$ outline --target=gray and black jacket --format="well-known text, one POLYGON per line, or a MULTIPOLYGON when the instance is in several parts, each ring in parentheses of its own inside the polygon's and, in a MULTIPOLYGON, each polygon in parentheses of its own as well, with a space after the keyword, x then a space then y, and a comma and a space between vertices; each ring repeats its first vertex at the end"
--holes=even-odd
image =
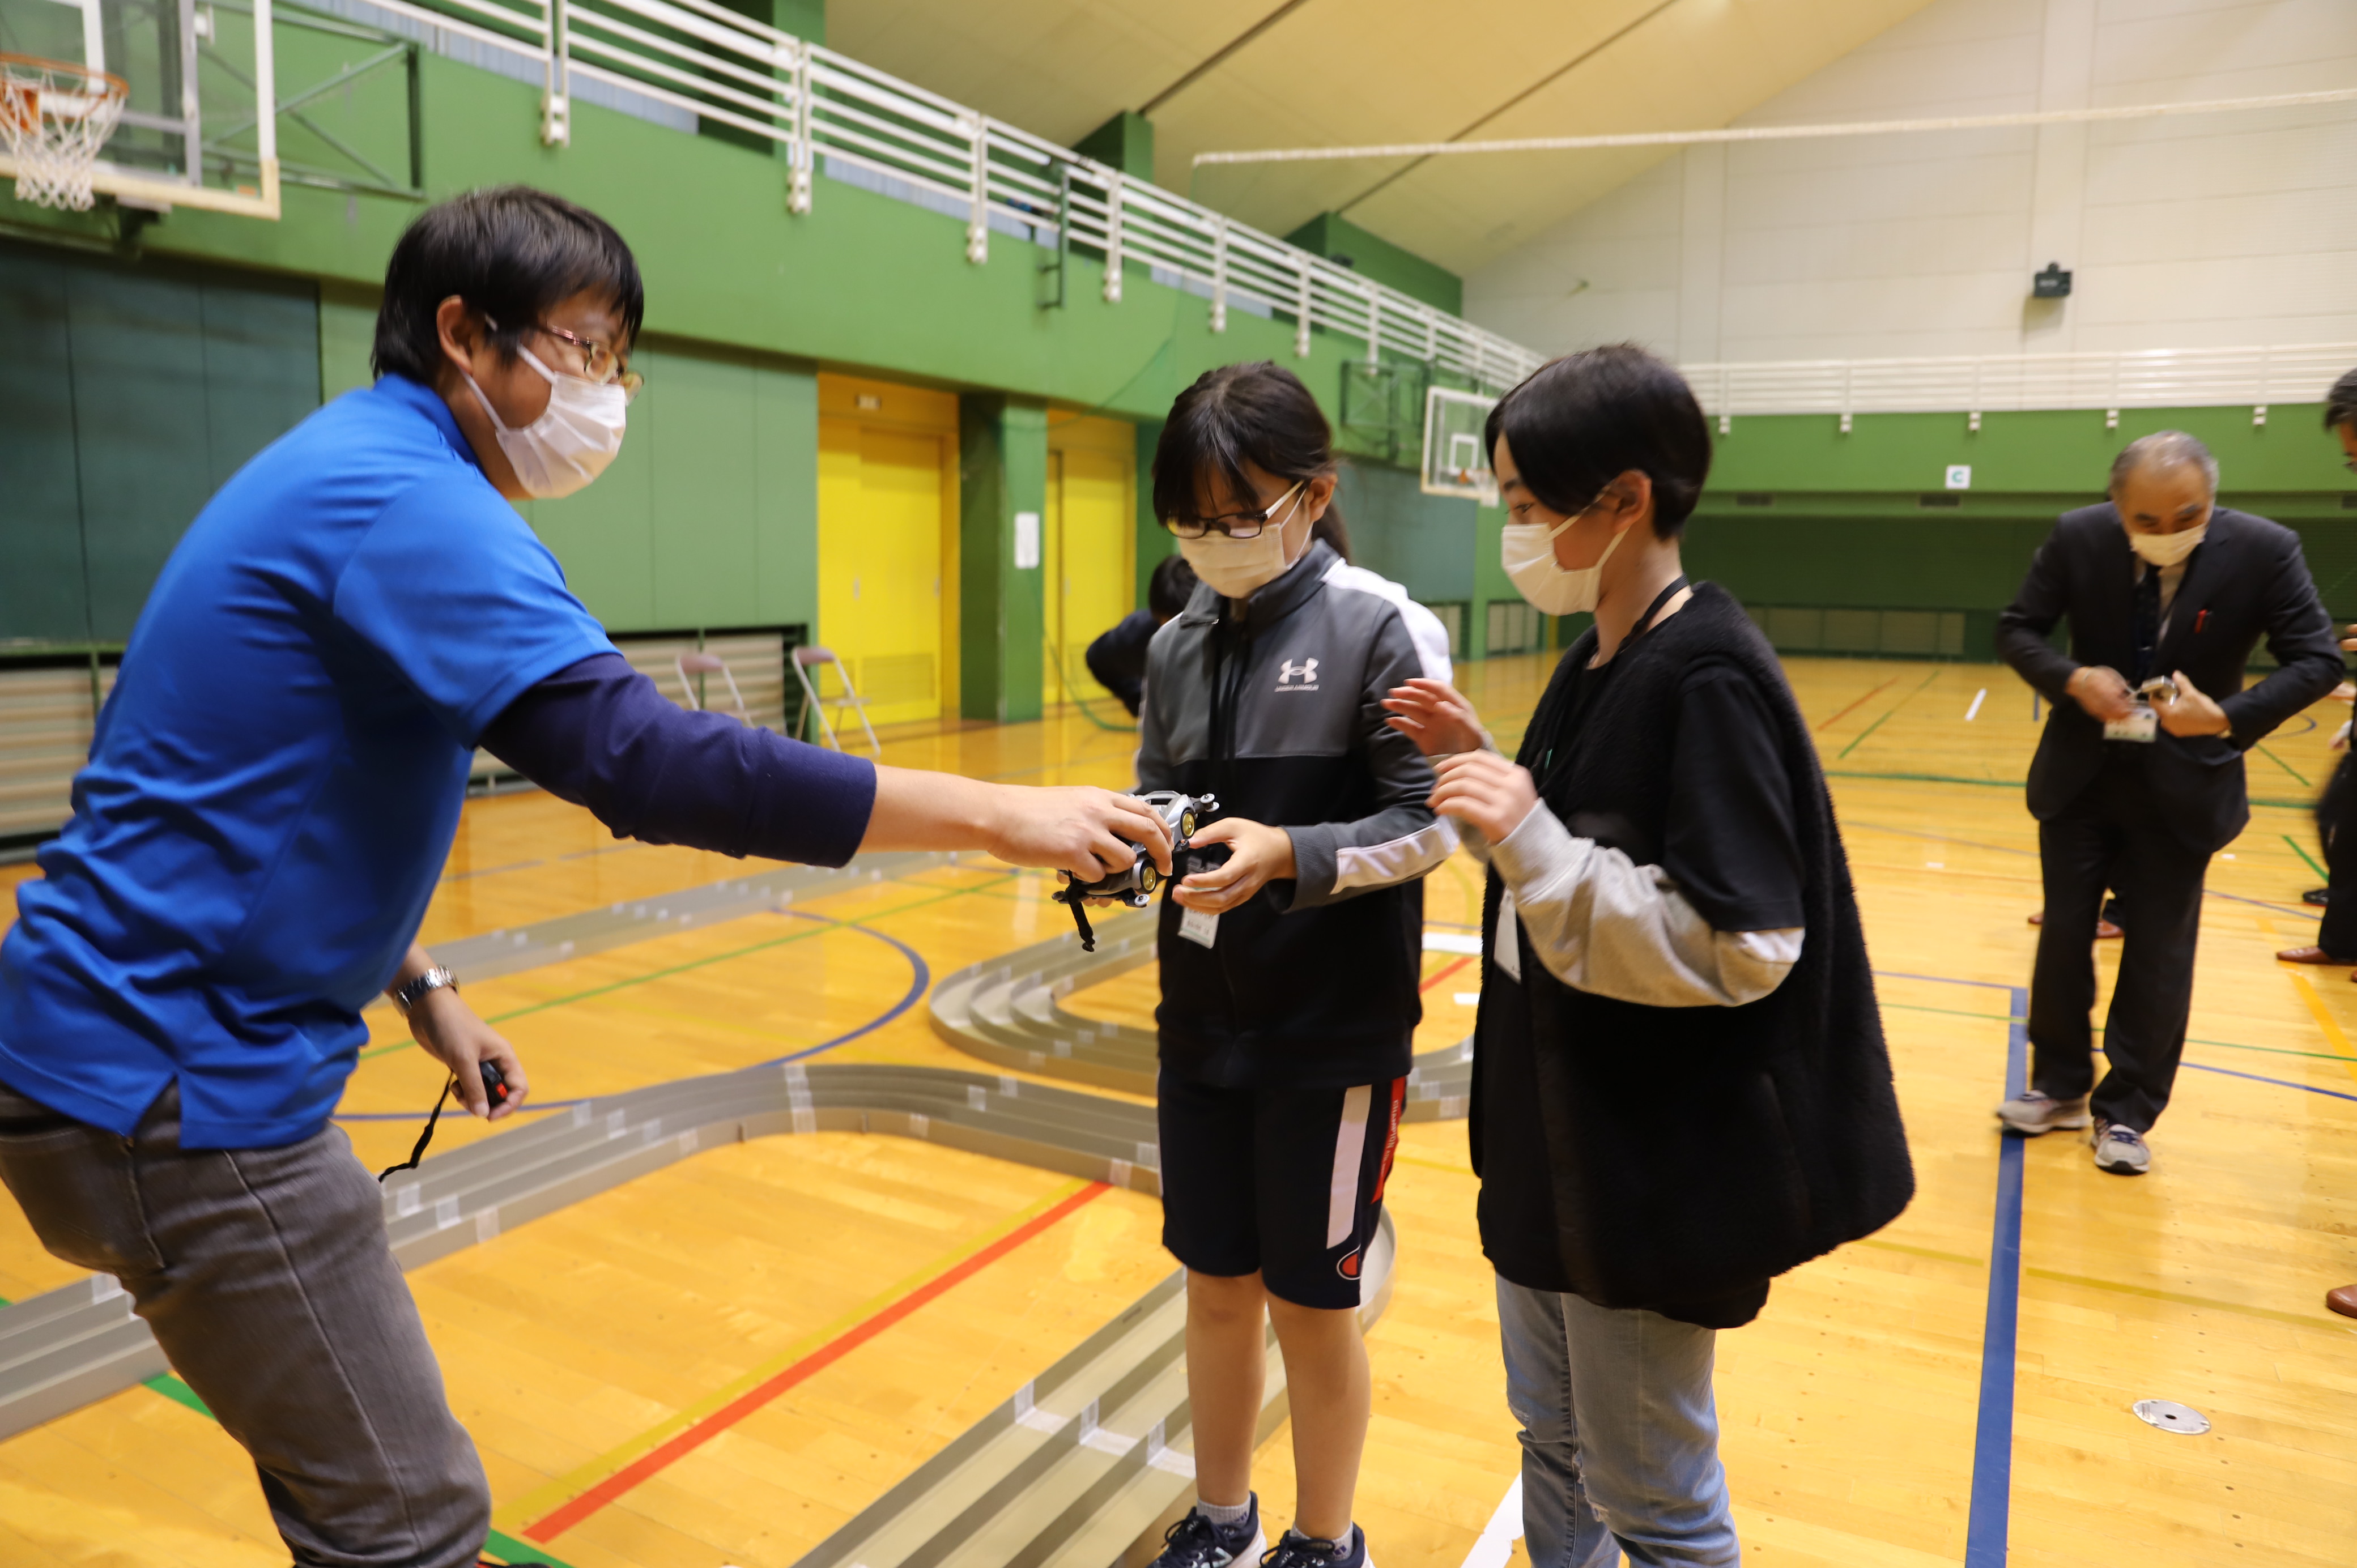
POLYGON ((1435 774, 1410 740, 1385 726, 1382 698, 1423 668, 1398 607, 1383 596, 1324 580, 1337 555, 1318 542, 1291 569, 1242 603, 1200 586, 1184 613, 1160 629, 1150 649, 1138 763, 1140 787, 1217 795, 1222 813, 1286 828, 1294 843, 1297 879, 1275 882, 1222 916, 1211 948, 1178 936, 1183 908, 1165 899, 1159 940, 1163 998, 1157 1014, 1165 1069, 1192 1080, 1225 1086, 1341 1087, 1405 1076, 1421 1009, 1422 877, 1456 848, 1456 833, 1426 806, 1435 774))

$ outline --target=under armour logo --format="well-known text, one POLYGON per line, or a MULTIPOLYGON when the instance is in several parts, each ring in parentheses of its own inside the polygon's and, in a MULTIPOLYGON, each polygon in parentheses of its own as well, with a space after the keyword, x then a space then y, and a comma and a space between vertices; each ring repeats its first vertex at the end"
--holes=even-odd
POLYGON ((1312 691, 1317 690, 1317 671, 1319 661, 1312 656, 1298 663, 1289 660, 1284 660, 1281 665, 1276 690, 1312 691), (1301 682, 1299 685, 1293 684, 1297 678, 1301 682))

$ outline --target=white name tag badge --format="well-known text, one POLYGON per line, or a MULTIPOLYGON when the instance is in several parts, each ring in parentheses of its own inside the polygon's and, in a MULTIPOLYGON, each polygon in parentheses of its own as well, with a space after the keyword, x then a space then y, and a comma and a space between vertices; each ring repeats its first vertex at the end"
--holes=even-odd
POLYGON ((1497 967, 1516 983, 1521 982, 1518 923, 1516 917, 1514 897, 1511 889, 1501 892, 1493 950, 1497 967))
POLYGON ((2157 712, 2147 702, 2132 703, 2130 714, 2125 719, 2108 722, 2104 726, 2104 739, 2148 744, 2155 743, 2158 733, 2157 712))
POLYGON ((1181 938, 1208 949, 1214 947, 1220 917, 1217 913, 1187 908, 1183 913, 1178 934, 1181 938))

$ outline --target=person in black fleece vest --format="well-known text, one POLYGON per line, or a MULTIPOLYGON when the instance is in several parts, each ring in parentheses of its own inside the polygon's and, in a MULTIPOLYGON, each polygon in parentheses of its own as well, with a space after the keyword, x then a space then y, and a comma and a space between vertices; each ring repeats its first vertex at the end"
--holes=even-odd
POLYGON ((1709 440, 1701 412, 1677 371, 1640 349, 1618 346, 1555 360, 1493 410, 1487 436, 1509 518, 1504 565, 1527 600, 1549 615, 1594 609, 1598 621, 1564 655, 1512 763, 1492 750, 1469 703, 1444 683, 1417 680, 1391 694, 1394 722, 1437 762, 1434 809, 1459 822, 1469 848, 1490 862, 1471 1125, 1483 1244, 1496 1269, 1510 1405, 1523 1427, 1524 1525, 1534 1565, 1582 1564, 1622 1552, 1644 1564, 1738 1563, 1710 1384, 1715 1332, 1756 1317, 1774 1275, 1886 1225, 1911 1198, 1913 1180, 1852 883, 1813 744, 1772 650, 1729 594, 1684 578, 1677 541, 1708 468, 1709 440))

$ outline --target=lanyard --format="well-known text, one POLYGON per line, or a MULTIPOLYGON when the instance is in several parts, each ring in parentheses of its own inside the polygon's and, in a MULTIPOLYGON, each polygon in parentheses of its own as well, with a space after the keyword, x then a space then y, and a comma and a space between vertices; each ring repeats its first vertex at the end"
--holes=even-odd
POLYGON ((1668 602, 1677 594, 1688 586, 1688 578, 1682 574, 1663 589, 1637 621, 1618 652, 1622 653, 1651 628, 1655 618, 1668 602))
MULTIPOLYGON (((1649 630, 1663 607, 1680 592, 1688 586, 1688 579, 1682 574, 1660 592, 1634 624, 1631 632, 1616 651, 1616 659, 1625 657, 1630 648, 1649 630)), ((1534 771, 1542 791, 1554 776, 1555 747, 1550 746, 1534 771)), ((1593 701, 1592 693, 1582 703, 1576 716, 1583 716, 1587 704, 1593 701)), ((1593 671, 1581 671, 1584 676, 1593 671)))

